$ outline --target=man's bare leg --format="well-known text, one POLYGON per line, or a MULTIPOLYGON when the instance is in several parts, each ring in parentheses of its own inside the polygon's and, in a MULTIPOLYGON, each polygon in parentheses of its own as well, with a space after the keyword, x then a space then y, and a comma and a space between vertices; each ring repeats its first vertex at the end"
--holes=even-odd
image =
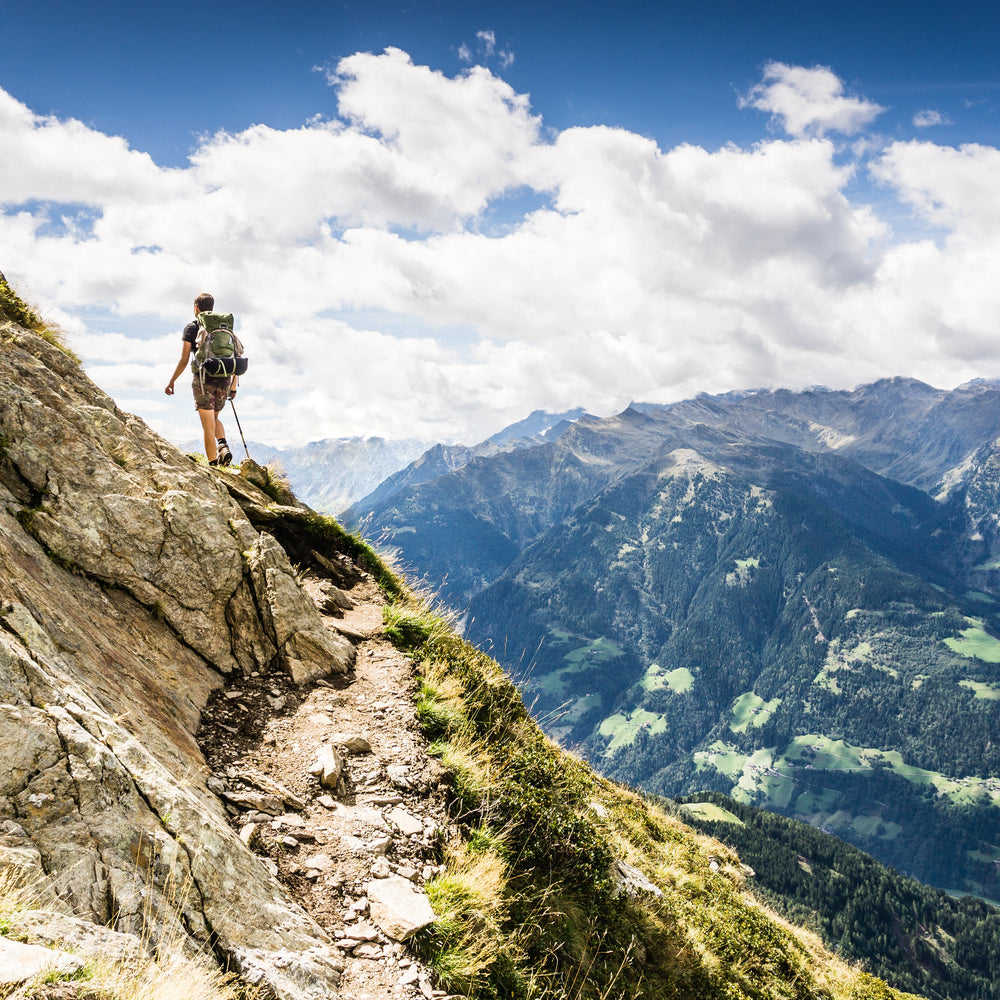
POLYGON ((222 426, 215 411, 211 409, 199 409, 197 411, 203 429, 205 453, 210 463, 218 460, 217 437, 223 437, 224 433, 217 434, 216 430, 222 426))

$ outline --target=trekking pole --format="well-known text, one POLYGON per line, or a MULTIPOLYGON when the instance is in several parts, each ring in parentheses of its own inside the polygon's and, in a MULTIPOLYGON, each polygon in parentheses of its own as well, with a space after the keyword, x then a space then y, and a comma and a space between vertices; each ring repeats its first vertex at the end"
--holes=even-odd
POLYGON ((229 401, 233 411, 237 424, 243 445, 246 456, 248 459, 250 458, 245 440, 233 399, 230 396, 229 401))

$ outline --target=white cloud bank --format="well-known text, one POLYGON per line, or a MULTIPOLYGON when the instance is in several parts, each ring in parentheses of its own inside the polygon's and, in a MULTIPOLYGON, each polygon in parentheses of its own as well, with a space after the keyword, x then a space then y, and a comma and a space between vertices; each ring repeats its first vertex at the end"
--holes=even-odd
POLYGON ((176 439, 198 436, 187 393, 163 397, 193 296, 205 288, 238 317, 251 360, 240 413, 249 437, 286 444, 357 433, 475 441, 536 407, 611 412, 633 399, 667 401, 696 393, 770 384, 842 386, 901 372, 944 386, 1000 370, 1000 284, 999 151, 899 141, 871 153, 871 142, 842 149, 830 136, 863 132, 882 109, 848 94, 831 70, 769 64, 745 103, 774 115, 788 133, 749 147, 659 149, 650 139, 606 126, 548 133, 526 98, 481 66, 450 79, 393 50, 343 59, 329 78, 338 98, 337 117, 282 131, 263 126, 203 139, 184 169, 160 169, 148 156, 76 122, 39 117, 0 90, 0 270, 75 335, 91 374, 121 402, 176 439), (848 195, 858 177, 872 178, 938 237, 911 241, 896 237, 876 209, 848 195))

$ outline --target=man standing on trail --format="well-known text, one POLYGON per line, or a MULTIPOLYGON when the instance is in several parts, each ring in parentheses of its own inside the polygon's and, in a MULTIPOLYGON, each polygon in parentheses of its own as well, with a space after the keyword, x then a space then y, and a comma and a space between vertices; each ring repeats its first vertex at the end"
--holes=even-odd
MULTIPOLYGON (((232 454, 226 441, 225 431, 219 415, 227 400, 236 395, 237 376, 212 377, 202 374, 192 361, 194 401, 204 434, 205 453, 210 466, 227 466, 232 460, 232 454)), ((186 367, 197 344, 199 331, 198 317, 201 312, 211 312, 214 307, 214 297, 208 293, 202 293, 194 301, 194 312, 196 319, 185 326, 182 336, 182 354, 173 375, 164 391, 169 396, 174 394, 174 384, 186 367)))

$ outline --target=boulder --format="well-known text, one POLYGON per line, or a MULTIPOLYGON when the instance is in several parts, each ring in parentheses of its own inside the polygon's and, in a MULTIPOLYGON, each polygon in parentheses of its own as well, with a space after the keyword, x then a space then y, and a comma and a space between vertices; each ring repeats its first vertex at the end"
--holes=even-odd
POLYGON ((318 778, 321 785, 326 788, 336 788, 340 781, 344 768, 344 759, 333 745, 326 745, 318 750, 316 762, 309 768, 309 773, 318 778))
POLYGON ((64 975, 70 975, 79 971, 84 963, 78 956, 37 945, 25 944, 0 936, 0 985, 18 985, 45 973, 54 972, 64 975))
POLYGON ((271 535, 261 532, 249 557, 250 576, 266 627, 284 665, 296 684, 302 685, 334 673, 346 673, 354 661, 355 649, 348 640, 326 628, 314 604, 299 585, 285 551, 271 535))
POLYGON ((366 891, 370 906, 370 918, 387 936, 397 941, 405 941, 419 930, 433 922, 436 918, 425 893, 415 888, 411 882, 398 876, 382 879, 374 879, 367 884, 366 891))

